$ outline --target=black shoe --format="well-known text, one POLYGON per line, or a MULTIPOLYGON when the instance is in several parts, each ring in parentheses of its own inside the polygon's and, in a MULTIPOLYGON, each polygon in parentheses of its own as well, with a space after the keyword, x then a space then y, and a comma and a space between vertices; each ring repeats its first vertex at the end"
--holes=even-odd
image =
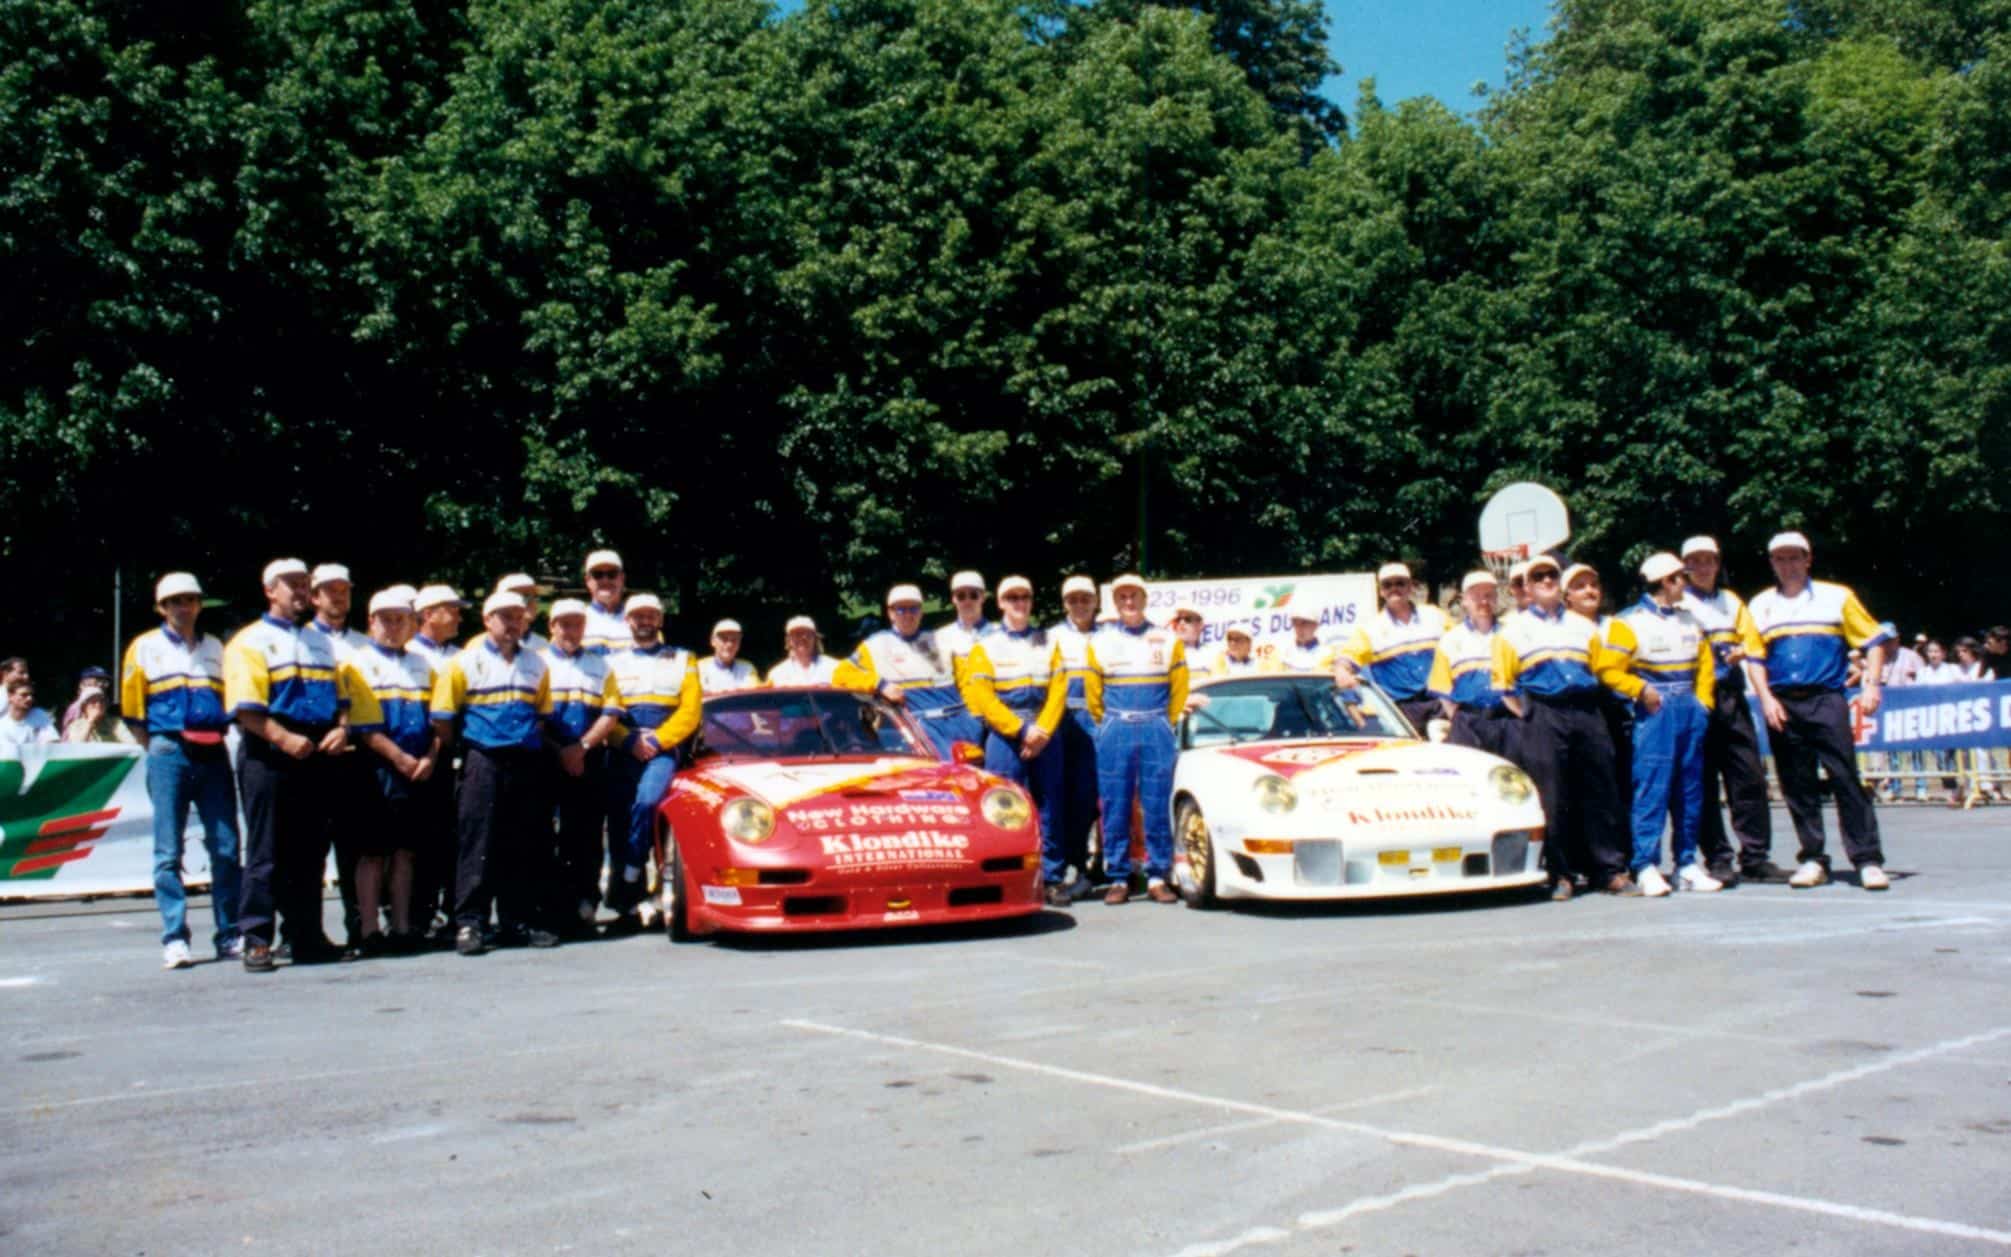
POLYGON ((410 956, 416 954, 424 948, 425 944, 423 937, 417 931, 393 932, 386 936, 386 954, 396 957, 410 956))
POLYGON ((476 927, 469 926, 458 929, 455 940, 455 948, 458 954, 471 957, 482 955, 487 949, 480 930, 476 927))
POLYGON ((620 914, 603 927, 602 934, 604 938, 624 937, 639 934, 642 929, 639 914, 632 910, 620 914))
POLYGON ((312 966, 339 963, 353 958, 353 954, 346 949, 325 941, 319 944, 296 945, 292 950, 293 963, 297 966, 312 966))
POLYGON ((1780 867, 1769 860, 1755 865, 1749 865, 1742 868, 1740 874, 1741 880, 1762 884, 1787 884, 1793 872, 1780 867))
POLYGON ((381 932, 362 935, 353 949, 358 958, 370 959, 379 958, 392 954, 392 944, 388 936, 381 932))
POLYGON ((276 967, 272 948, 265 944, 247 941, 242 950, 242 965, 247 972, 266 973, 274 971, 276 967))
POLYGON ((1729 860, 1710 863, 1707 870, 1708 874, 1728 889, 1736 886, 1742 878, 1736 868, 1729 860))
POLYGON ((555 932, 539 928, 534 928, 527 931, 526 938, 529 946, 533 948, 545 949, 558 947, 562 941, 555 932))
POLYGON ((1048 907, 1069 908, 1073 906, 1074 901, 1066 887, 1059 884, 1048 884, 1044 891, 1044 902, 1048 907))
POLYGON ((489 945, 499 949, 524 947, 529 941, 529 933, 523 925, 501 925, 489 941, 489 945))

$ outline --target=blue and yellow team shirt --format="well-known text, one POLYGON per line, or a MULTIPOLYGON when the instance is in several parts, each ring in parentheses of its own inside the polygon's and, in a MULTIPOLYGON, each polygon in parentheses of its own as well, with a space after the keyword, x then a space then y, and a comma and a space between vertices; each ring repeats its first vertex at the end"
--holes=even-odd
POLYGON ((431 661, 425 654, 407 648, 393 649, 373 641, 353 656, 352 665, 375 699, 379 715, 374 727, 410 756, 423 756, 433 745, 434 733, 430 716, 430 705, 437 677, 431 661))
POLYGON ((1357 628, 1340 654, 1354 664, 1369 680, 1392 698, 1406 701, 1427 695, 1434 653, 1449 627, 1446 617, 1436 606, 1414 603, 1411 616, 1399 622, 1386 606, 1357 628))
POLYGON ((445 642, 437 642, 422 633, 417 633, 407 644, 407 650, 418 653, 432 665, 436 673, 444 669, 460 651, 461 647, 450 640, 445 642))
MULTIPOLYGON (((1641 683, 1662 688, 1688 688, 1708 708, 1714 699, 1716 672, 1709 633, 1685 603, 1667 609, 1646 596, 1613 619, 1605 634, 1612 655, 1628 660, 1628 670, 1641 683)), ((1638 689, 1629 697, 1638 697, 1638 689)))
POLYGON ((1692 586, 1687 588, 1685 604, 1706 632, 1713 652, 1717 687, 1736 681, 1741 666, 1728 658, 1734 649, 1742 650, 1747 658, 1759 661, 1765 651, 1746 604, 1738 595, 1722 587, 1707 595, 1692 586))
POLYGON ((722 665, 716 656, 708 656, 697 662, 702 694, 726 693, 762 687, 760 672, 747 660, 738 658, 730 665, 722 665))
POLYGON ((1774 587, 1754 597, 1748 610, 1760 640, 1770 688, 1807 688, 1842 691, 1847 679, 1847 646, 1863 648, 1891 640, 1848 587, 1828 582, 1810 581, 1799 594, 1790 597, 1774 587))
POLYGON ((336 725, 351 705, 353 671, 340 665, 334 640, 313 625, 302 627, 268 614, 235 634, 224 650, 224 705, 234 715, 241 712, 262 712, 285 723, 323 731, 336 725))
POLYGON ((611 665, 607 656, 586 649, 584 645, 577 653, 569 653, 555 644, 545 655, 549 671, 553 709, 551 723, 571 741, 579 741, 599 719, 615 695, 611 665))
POLYGON ((695 657, 689 652, 660 643, 649 648, 631 647, 608 656, 611 684, 605 710, 618 717, 629 732, 622 742, 624 746, 637 737, 648 740, 660 749, 672 748, 687 739, 698 729, 702 716, 703 694, 695 657))
POLYGON ((1277 645, 1271 658, 1274 671, 1289 673, 1331 675, 1335 670, 1341 656, 1339 647, 1335 643, 1322 641, 1300 642, 1296 637, 1290 641, 1277 645))
POLYGON ((1429 694, 1472 710, 1487 710, 1501 707, 1501 694, 1494 688, 1492 674, 1495 643, 1498 627, 1480 630, 1469 617, 1448 629, 1435 649, 1427 682, 1429 694))
POLYGON ((183 639, 165 624, 136 637, 128 646, 122 665, 120 708, 123 719, 144 722, 149 735, 173 736, 184 732, 221 733, 230 721, 225 707, 224 648, 216 637, 198 632, 193 640, 183 639))
POLYGON ((1016 738, 1030 720, 1050 736, 1056 731, 1067 708, 1068 678, 1059 648, 1042 628, 1032 627, 1016 632, 1002 626, 973 645, 965 664, 962 691, 968 707, 1001 737, 1016 738))
MULTIPOLYGON (((551 645, 549 639, 528 628, 519 642, 519 648, 543 655, 548 653, 551 645)), ((462 649, 472 648, 487 640, 487 633, 485 629, 464 640, 462 649)))
POLYGON ((1495 635, 1491 683, 1498 692, 1526 694, 1544 699, 1596 694, 1603 684, 1630 697, 1639 692, 1642 682, 1627 675, 1625 659, 1609 654, 1597 623, 1561 606, 1556 612, 1546 613, 1533 606, 1506 618, 1495 635))
POLYGON ((432 696, 431 719, 440 722, 461 721, 461 736, 472 745, 490 750, 538 750, 544 745, 542 727, 553 712, 549 668, 543 655, 520 646, 508 660, 486 635, 475 645, 464 648, 437 676, 432 696))
POLYGON ((633 637, 625 618, 625 601, 611 610, 603 607, 597 602, 589 601, 586 614, 586 624, 583 636, 583 648, 591 653, 606 655, 629 648, 633 643, 633 637))
POLYGON ((1087 706, 1092 717, 1100 722, 1108 715, 1136 717, 1146 714, 1162 714, 1170 722, 1177 722, 1184 710, 1190 684, 1183 642, 1170 630, 1145 623, 1134 629, 1118 623, 1101 626, 1089 642, 1085 683, 1087 706))
POLYGON ((1066 700, 1068 709, 1074 711, 1087 711, 1086 686, 1089 643, 1095 631, 1094 625, 1087 630, 1077 628, 1072 622, 1065 619, 1048 630, 1051 639, 1060 653, 1060 665, 1066 677, 1066 700))
POLYGON ((976 624, 967 626, 955 619, 933 631, 936 648, 943 656, 955 686, 962 692, 963 674, 970 652, 978 642, 1001 630, 1000 623, 981 619, 976 624))
POLYGON ((877 692, 883 684, 890 684, 902 694, 910 711, 921 717, 962 714, 966 710, 957 686, 951 652, 938 644, 935 634, 927 629, 905 638, 891 629, 883 629, 868 636, 836 670, 835 685, 856 691, 877 692))

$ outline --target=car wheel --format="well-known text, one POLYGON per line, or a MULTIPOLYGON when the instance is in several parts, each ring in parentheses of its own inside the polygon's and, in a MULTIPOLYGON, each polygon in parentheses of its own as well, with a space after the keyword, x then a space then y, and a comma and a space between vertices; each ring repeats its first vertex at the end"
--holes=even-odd
POLYGON ((1181 852, 1188 865, 1189 877, 1180 888, 1184 902, 1190 909, 1205 910, 1217 906, 1214 852, 1210 832, 1199 808, 1192 800, 1183 800, 1177 809, 1176 826, 1181 852))
POLYGON ((678 845, 673 836, 665 841, 665 852, 668 858, 663 868, 661 898, 668 938, 673 942, 690 942, 697 937, 690 928, 687 892, 678 845))

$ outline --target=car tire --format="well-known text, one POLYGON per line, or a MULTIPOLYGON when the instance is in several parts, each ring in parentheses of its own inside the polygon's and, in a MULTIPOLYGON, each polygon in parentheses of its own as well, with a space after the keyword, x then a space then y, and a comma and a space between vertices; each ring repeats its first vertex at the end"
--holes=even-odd
POLYGON ((1211 835, 1198 805, 1190 799, 1183 799, 1176 810, 1176 831, 1180 853, 1186 857, 1190 878, 1179 888, 1184 902, 1189 909, 1211 910, 1220 904, 1216 894, 1215 855, 1211 835))
POLYGON ((692 942, 698 937, 690 927, 688 908, 689 898, 682 866, 681 854, 673 836, 667 836, 663 847, 668 859, 662 874, 664 909, 667 937, 674 943, 692 942))

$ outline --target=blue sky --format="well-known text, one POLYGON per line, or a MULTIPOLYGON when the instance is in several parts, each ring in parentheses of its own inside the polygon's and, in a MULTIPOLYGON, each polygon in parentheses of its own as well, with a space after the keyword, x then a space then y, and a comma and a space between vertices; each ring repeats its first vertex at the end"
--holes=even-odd
POLYGON ((1508 37, 1515 27, 1526 27, 1534 40, 1544 39, 1550 14, 1549 0, 1327 0, 1330 48, 1346 73, 1329 81, 1326 92, 1350 112, 1363 77, 1374 77, 1379 97, 1388 105, 1416 95, 1435 95, 1456 112, 1467 113, 1476 107, 1468 88, 1477 78, 1498 89, 1504 80, 1508 37))

